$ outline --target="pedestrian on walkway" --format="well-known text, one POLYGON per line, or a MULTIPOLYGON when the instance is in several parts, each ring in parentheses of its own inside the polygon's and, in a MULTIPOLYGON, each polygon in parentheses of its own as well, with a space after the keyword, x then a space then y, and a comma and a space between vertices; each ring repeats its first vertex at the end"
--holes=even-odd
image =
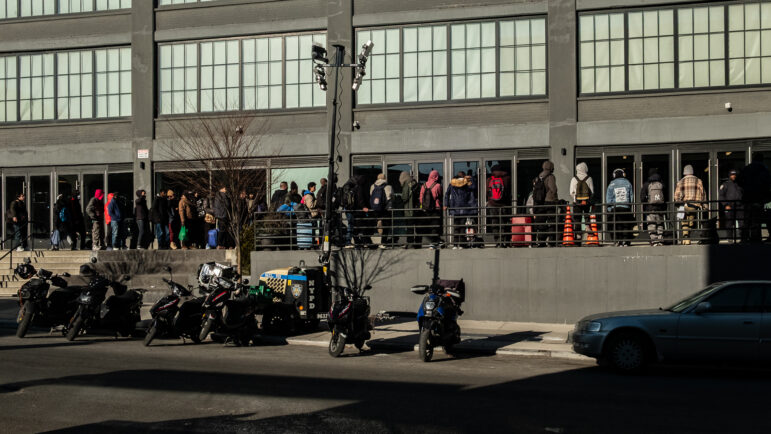
POLYGON ((533 181, 533 190, 532 194, 533 202, 533 209, 535 217, 535 231, 537 234, 538 245, 551 247, 556 245, 558 237, 558 228, 556 224, 558 208, 558 192, 556 178, 554 174, 554 164, 548 160, 542 164, 542 171, 533 181))
POLYGON ((743 240, 757 243, 762 240, 762 224, 766 219, 764 215, 764 205, 771 200, 771 175, 767 167, 764 162, 763 154, 759 152, 755 152, 752 156, 752 162, 740 171, 737 177, 737 183, 743 190, 742 200, 745 223, 742 233, 743 240))
POLYGON ((184 236, 179 236, 180 245, 181 249, 186 250, 191 248, 195 248, 192 238, 196 224, 196 211, 192 201, 188 198, 193 196, 191 192, 182 192, 178 205, 178 214, 180 218, 180 234, 184 227, 184 236))
POLYGON ((110 218, 110 223, 112 238, 112 248, 115 250, 125 249, 125 242, 123 226, 124 214, 120 202, 119 193, 116 189, 113 193, 112 199, 108 205, 108 214, 110 218))
POLYGON ((371 241, 368 235, 368 223, 366 218, 369 210, 369 198, 368 191, 365 186, 367 180, 361 175, 354 175, 342 186, 342 191, 341 204, 345 212, 347 222, 346 243, 346 247, 350 248, 354 247, 354 243, 360 246, 369 244, 371 241))
POLYGON ((72 220, 71 229, 71 235, 73 239, 72 250, 78 250, 78 241, 80 245, 80 249, 85 250, 86 248, 86 240, 85 223, 80 201, 80 195, 79 191, 75 190, 74 195, 67 198, 72 220))
POLYGON ((270 207, 272 211, 276 211, 280 206, 284 204, 285 199, 288 192, 288 182, 281 182, 278 190, 274 191, 271 197, 270 207))
POLYGON ((169 219, 168 218, 169 236, 169 245, 172 250, 175 250, 179 248, 179 231, 181 226, 181 222, 179 214, 179 198, 176 197, 174 190, 170 189, 166 193, 167 198, 169 219))
POLYGON ((420 185, 413 179, 409 172, 401 171, 399 178, 399 183, 400 187, 396 193, 394 193, 393 206, 397 220, 395 224, 396 228, 394 234, 395 238, 394 243, 400 242, 399 236, 403 236, 405 243, 403 247, 407 249, 419 247, 419 240, 415 234, 415 225, 413 218, 415 211, 420 206, 418 201, 420 185))
POLYGON ((445 207, 452 219, 453 249, 462 249, 465 247, 471 247, 473 239, 467 239, 466 230, 471 229, 475 234, 475 222, 478 204, 476 191, 473 186, 472 176, 467 175, 461 170, 452 180, 445 194, 445 207))
POLYGON ((683 213, 681 225, 682 238, 683 238, 682 244, 687 245, 691 245, 692 230, 698 228, 698 224, 694 223, 697 219, 706 197, 702 181, 698 177, 694 176, 694 168, 690 165, 686 165, 683 170, 684 177, 678 182, 675 190, 674 201, 677 203, 682 203, 683 209, 683 213))
POLYGON ((100 250, 104 248, 103 242, 104 236, 104 206, 103 202, 104 196, 103 190, 99 189, 96 189, 94 195, 90 200, 86 208, 86 213, 90 220, 91 224, 91 230, 92 250, 100 250))
POLYGON ((607 209, 610 214, 611 226, 611 240, 616 241, 616 246, 627 246, 631 245, 632 231, 632 221, 634 221, 631 206, 633 202, 633 189, 623 169, 618 168, 613 171, 613 180, 609 185, 607 189, 606 196, 607 209))
POLYGON ((169 249, 170 245, 169 230, 169 218, 168 201, 166 197, 166 191, 162 188, 156 196, 151 206, 150 215, 151 222, 154 226, 155 237, 157 238, 158 250, 164 250, 169 249))
POLYGON ((227 249, 233 247, 232 240, 230 233, 230 225, 231 199, 225 186, 222 186, 216 194, 214 202, 214 209, 216 221, 217 237, 217 249, 227 249))
POLYGON ((640 199, 643 204, 643 210, 645 214, 645 218, 651 246, 659 246, 663 245, 666 216, 666 190, 661 176, 656 168, 650 168, 649 175, 647 180, 642 186, 640 199))
POLYGON ((439 172, 433 169, 429 174, 427 182, 422 185, 420 192, 420 200, 422 215, 419 223, 420 229, 419 232, 432 249, 441 244, 442 222, 442 206, 443 198, 439 172))
POLYGON ((581 240, 585 239, 585 234, 589 232, 586 227, 590 225, 590 217, 592 213, 592 200, 594 196, 594 187, 593 180, 588 173, 588 167, 586 163, 582 162, 576 166, 576 173, 571 180, 570 187, 570 194, 573 205, 572 211, 573 215, 574 228, 575 239, 577 243, 581 240))
POLYGON ((370 196, 370 217, 377 228, 377 232, 381 237, 380 248, 384 248, 391 242, 390 235, 392 232, 393 221, 391 214, 393 195, 393 189, 387 182, 385 174, 379 173, 375 182, 371 185, 369 190, 370 196))
POLYGON ((510 238, 511 198, 511 177, 501 164, 496 164, 491 168, 491 172, 487 182, 487 217, 486 221, 487 225, 487 231, 492 233, 496 247, 504 248, 509 246, 510 242, 510 238))
POLYGON ((134 204, 134 217, 138 232, 137 237, 137 249, 142 250, 148 248, 148 226, 149 212, 146 199, 146 191, 142 189, 136 191, 136 198, 134 204))
POLYGON ((73 244, 73 240, 71 236, 71 213, 66 199, 63 194, 59 194, 55 202, 53 210, 54 218, 54 227, 55 235, 52 236, 52 242, 51 249, 55 251, 59 250, 65 240, 72 246, 73 244))
POLYGON ((111 218, 108 209, 109 205, 112 201, 114 197, 114 193, 108 191, 106 198, 104 206, 104 217, 106 228, 106 232, 104 240, 104 243, 108 249, 112 249, 112 239, 111 218))
POLYGON ((731 240, 735 241, 739 238, 737 233, 743 226, 743 205, 742 207, 743 189, 736 183, 738 172, 735 170, 730 170, 728 179, 719 187, 719 200, 721 227, 727 229, 731 240))

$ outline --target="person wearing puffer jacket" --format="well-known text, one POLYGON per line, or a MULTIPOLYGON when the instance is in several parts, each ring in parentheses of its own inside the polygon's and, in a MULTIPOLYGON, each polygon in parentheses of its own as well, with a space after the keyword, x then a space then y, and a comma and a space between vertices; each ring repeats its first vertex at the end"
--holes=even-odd
POLYGON ((619 168, 614 170, 613 175, 614 179, 608 186, 606 194, 606 200, 608 212, 611 213, 611 238, 616 241, 616 246, 629 246, 632 235, 632 224, 628 223, 634 220, 631 207, 633 200, 633 191, 631 183, 627 180, 624 170, 619 168))
POLYGON ((435 248, 434 246, 441 243, 440 237, 442 225, 442 187, 439 180, 440 176, 438 170, 432 170, 429 174, 428 181, 421 186, 419 198, 422 210, 422 218, 415 221, 419 225, 418 232, 429 244, 429 248, 435 248), (425 196, 430 194, 430 198, 425 196))
POLYGON ((388 184, 385 174, 381 173, 377 175, 377 179, 370 187, 370 217, 378 220, 373 220, 377 228, 376 232, 381 236, 381 240, 379 248, 384 248, 391 242, 390 238, 392 222, 391 214, 393 197, 393 188, 388 184))
POLYGON ((471 240, 467 240, 466 235, 467 226, 473 230, 478 203, 473 183, 472 177, 467 175, 461 170, 454 179, 451 180, 451 184, 445 194, 445 208, 452 217, 452 224, 453 240, 454 244, 453 249, 462 249, 469 246, 471 240), (470 225, 467 225, 467 220, 470 220, 470 225))
POLYGON ((576 166, 576 175, 571 179, 570 188, 570 194, 573 205, 572 211, 575 230, 576 241, 583 239, 589 225, 592 205, 592 200, 594 196, 594 189, 593 180, 588 173, 588 166, 582 162, 576 166))

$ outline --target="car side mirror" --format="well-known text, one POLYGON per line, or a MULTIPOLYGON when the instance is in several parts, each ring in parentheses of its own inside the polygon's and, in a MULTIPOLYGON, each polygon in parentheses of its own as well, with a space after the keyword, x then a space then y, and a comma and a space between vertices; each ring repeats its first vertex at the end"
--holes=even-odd
POLYGON ((709 312, 711 308, 711 303, 704 301, 706 302, 700 302, 696 307, 693 312, 698 315, 704 313, 709 312))
POLYGON ((411 292, 415 294, 422 295, 426 293, 428 291, 429 287, 426 285, 417 285, 411 288, 411 292))

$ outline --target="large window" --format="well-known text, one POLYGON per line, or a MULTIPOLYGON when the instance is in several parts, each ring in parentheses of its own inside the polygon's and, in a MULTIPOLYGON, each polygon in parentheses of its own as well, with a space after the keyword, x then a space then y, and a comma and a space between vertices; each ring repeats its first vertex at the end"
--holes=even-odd
POLYGON ((357 95, 359 105, 372 104, 453 100, 464 100, 503 97, 542 96, 546 94, 546 20, 542 18, 520 18, 508 20, 415 26, 392 29, 364 29, 357 31, 358 46, 371 39, 375 45, 364 81, 357 95))
POLYGON ((12 122, 17 121, 17 104, 18 100, 17 87, 17 57, 4 57, 0 59, 0 122, 12 122))
POLYGON ((683 7, 637 10, 623 12, 582 14, 579 18, 580 93, 585 94, 698 88, 771 84, 771 2, 755 1, 717 5, 706 4, 683 7))
POLYGON ((131 8, 131 0, 0 0, 0 19, 53 15, 58 14, 82 13, 98 11, 125 9, 131 8))
POLYGON ((20 66, 19 83, 19 108, 21 121, 54 119, 54 58, 55 54, 21 55, 19 59, 20 66))
POLYGON ((748 85, 764 83, 771 83, 771 3, 749 3, 728 6, 729 56, 729 84, 734 85, 748 85))
POLYGON ((159 3, 160 6, 174 5, 181 4, 195 3, 202 2, 215 1, 213 0, 160 0, 159 3))
POLYGON ((326 34, 315 34, 273 36, 226 40, 191 42, 161 45, 159 51, 160 79, 160 114, 274 109, 325 106, 325 93, 318 88, 313 73, 313 66, 310 56, 313 43, 326 45, 326 34), (200 87, 197 81, 200 73, 200 87))
POLYGON ((95 50, 96 68, 96 87, 97 117, 103 118, 110 117, 131 116, 131 52, 130 48, 95 50))
POLYGON ((59 119, 68 119, 89 118, 93 116, 93 55, 91 51, 78 51, 66 53, 58 53, 57 58, 57 114, 59 119))

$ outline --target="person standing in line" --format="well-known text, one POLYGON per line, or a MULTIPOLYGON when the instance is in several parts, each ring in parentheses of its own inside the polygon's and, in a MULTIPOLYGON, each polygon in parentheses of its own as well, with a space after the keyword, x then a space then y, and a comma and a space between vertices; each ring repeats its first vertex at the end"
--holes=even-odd
POLYGON ((441 244, 442 216, 442 204, 443 198, 439 172, 433 169, 429 174, 427 182, 422 185, 420 192, 420 201, 422 213, 424 218, 419 221, 419 225, 423 227, 418 231, 429 244, 430 249, 436 248, 436 244, 441 244))
POLYGON ((666 189, 661 176, 656 168, 652 168, 649 172, 648 180, 643 184, 641 191, 640 199, 643 204, 643 209, 650 239, 651 246, 659 246, 663 245, 666 215, 666 189))
POLYGON ((399 218, 397 225, 399 234, 405 236, 405 244, 402 246, 406 249, 413 248, 419 248, 419 240, 415 234, 415 226, 413 221, 413 217, 416 209, 420 207, 418 200, 420 186, 407 171, 402 171, 399 176, 400 194, 395 195, 395 201, 394 208, 398 209, 399 218))
POLYGON ((181 223, 178 209, 179 207, 179 200, 172 189, 167 190, 168 211, 169 243, 171 249, 174 250, 178 249, 178 239, 181 223))
POLYGON ((112 237, 112 248, 115 250, 119 250, 125 247, 122 228, 123 222, 123 215, 118 196, 119 192, 113 192, 113 196, 108 205, 108 214, 110 218, 110 222, 112 237))
POLYGON ((320 178, 320 185, 316 194, 317 203, 318 205, 318 209, 322 212, 326 209, 326 202, 327 186, 328 182, 326 178, 320 178))
POLYGON ((270 206, 271 211, 276 211, 280 206, 284 204, 286 196, 288 192, 288 182, 282 181, 278 190, 274 191, 271 197, 270 206))
POLYGON ((112 242, 112 233, 111 218, 108 209, 109 205, 112 201, 114 197, 114 193, 108 191, 106 198, 104 206, 104 217, 108 232, 105 235, 105 244, 108 249, 113 247, 112 242))
POLYGON ((178 213, 180 220, 180 233, 183 226, 185 229, 185 235, 184 239, 180 238, 179 240, 181 249, 185 250, 190 249, 194 245, 192 241, 192 236, 195 226, 196 213, 192 202, 187 198, 193 194, 187 192, 183 192, 178 203, 178 213))
POLYGON ((103 205, 104 194, 101 189, 96 189, 94 195, 90 200, 86 208, 86 213, 91 222, 91 229, 92 250, 100 250, 104 248, 103 242, 104 236, 104 203, 103 205))
POLYGON ((137 249, 142 250, 147 248, 147 231, 149 213, 146 198, 146 191, 141 189, 136 191, 136 197, 134 204, 134 213, 136 225, 138 230, 137 239, 137 249))
POLYGON ((473 223, 467 226, 466 221, 469 218, 472 222, 477 211, 477 199, 476 191, 473 186, 472 176, 467 175, 461 170, 454 179, 453 178, 445 194, 445 207, 452 219, 453 246, 453 250, 462 249, 467 246, 471 243, 466 239, 466 230, 468 226, 473 227, 473 223))
POLYGON ((592 210, 592 199, 594 196, 594 189, 593 180, 588 173, 588 167, 586 163, 582 162, 576 166, 576 175, 571 179, 570 188, 570 194, 573 205, 573 216, 575 240, 577 244, 582 240, 586 238, 587 227, 590 223, 590 218, 592 210))
POLYGON ((55 202, 53 210, 54 218, 54 225, 56 236, 52 236, 52 241, 51 250, 59 250, 65 240, 66 240, 72 244, 73 242, 71 235, 71 214, 69 210, 67 201, 63 194, 59 194, 55 202))
POLYGON ((497 164, 491 168, 491 173, 487 181, 487 231, 493 233, 493 237, 496 247, 504 248, 509 246, 511 237, 509 228, 511 204, 511 178, 509 173, 501 165, 497 164))
POLYGON ((72 250, 78 250, 78 239, 79 241, 81 251, 86 249, 85 223, 80 201, 80 195, 79 191, 75 190, 73 196, 68 196, 68 203, 72 219, 72 223, 71 227, 73 240, 72 250))
POLYGON ((554 174, 554 165, 549 159, 542 164, 542 171, 533 181, 533 213, 535 216, 535 226, 534 230, 537 235, 538 246, 546 245, 547 247, 556 246, 558 237, 557 216, 558 192, 556 178, 554 174))
POLYGON ((681 222, 683 245, 691 245, 691 230, 696 228, 695 222, 705 200, 707 200, 702 181, 698 177, 694 176, 694 168, 690 165, 686 165, 683 170, 683 177, 677 184, 674 196, 674 201, 678 203, 683 203, 683 218, 681 222))
POLYGON ((771 175, 767 167, 764 163, 763 153, 757 152, 752 153, 752 162, 748 165, 738 174, 737 179, 738 184, 743 190, 743 194, 742 198, 745 223, 742 232, 742 239, 745 241, 756 242, 762 242, 762 225, 765 219, 764 214, 764 205, 771 200, 771 175))
POLYGON ((202 204, 204 212, 203 227, 203 233, 205 248, 207 249, 216 248, 216 243, 213 244, 209 243, 209 232, 216 228, 216 220, 214 207, 215 199, 215 193, 210 192, 202 199, 202 204))
POLYGON ((720 216, 724 228, 729 230, 731 239, 735 241, 737 237, 736 231, 743 227, 743 208, 742 206, 743 190, 736 181, 738 173, 736 170, 730 170, 728 179, 719 187, 719 196, 720 216))
POLYGON ((631 205, 633 201, 633 191, 631 183, 626 178, 624 170, 619 168, 614 170, 613 175, 613 179, 607 188, 606 197, 606 201, 611 218, 611 235, 617 246, 627 246, 631 245, 630 239, 632 238, 631 230, 633 226, 629 223, 634 220, 634 216, 631 212, 631 205))
POLYGON ((393 195, 393 189, 387 182, 385 174, 379 173, 375 182, 371 185, 369 190, 370 198, 370 210, 372 221, 377 228, 377 232, 381 235, 381 240, 379 248, 385 248, 390 242, 390 235, 392 231, 392 223, 391 214, 393 195))
POLYGON ((169 218, 168 201, 166 197, 166 191, 161 188, 151 206, 150 215, 150 219, 154 226, 154 230, 158 245, 158 250, 165 250, 169 248, 170 241, 169 236, 169 218))
POLYGON ((231 248, 230 225, 231 201, 225 186, 222 186, 216 194, 214 202, 214 209, 216 221, 217 237, 217 249, 226 249, 231 248))

